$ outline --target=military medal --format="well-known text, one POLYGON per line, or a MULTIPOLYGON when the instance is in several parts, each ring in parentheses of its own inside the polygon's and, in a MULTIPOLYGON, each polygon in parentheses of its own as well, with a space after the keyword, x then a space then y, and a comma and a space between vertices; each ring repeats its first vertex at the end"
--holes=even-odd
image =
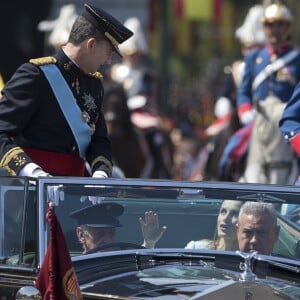
POLYGON ((81 93, 80 92, 80 89, 79 80, 77 76, 72 83, 72 87, 75 88, 77 94, 81 93))
POLYGON ((81 114, 82 119, 85 123, 89 124, 90 120, 90 118, 89 114, 85 111, 84 110, 81 114))
POLYGON ((95 127, 96 127, 94 123, 91 123, 90 126, 90 132, 92 136, 95 131, 95 127))
POLYGON ((82 97, 84 101, 84 104, 88 110, 89 111, 93 111, 97 109, 97 107, 95 103, 95 99, 90 95, 92 94, 88 94, 84 93, 84 95, 82 97))
POLYGON ((63 66, 66 71, 69 71, 71 68, 72 62, 70 61, 66 63, 65 62, 63 66))

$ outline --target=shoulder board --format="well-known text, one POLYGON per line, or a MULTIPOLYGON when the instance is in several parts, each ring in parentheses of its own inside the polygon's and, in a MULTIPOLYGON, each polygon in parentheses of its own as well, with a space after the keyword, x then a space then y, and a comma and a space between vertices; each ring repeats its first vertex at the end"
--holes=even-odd
POLYGON ((90 76, 100 80, 104 77, 103 76, 100 72, 96 72, 94 73, 89 73, 90 76))
POLYGON ((33 64, 38 66, 48 64, 52 64, 56 63, 56 58, 52 57, 53 56, 49 56, 47 57, 43 57, 34 59, 30 59, 29 62, 33 64))

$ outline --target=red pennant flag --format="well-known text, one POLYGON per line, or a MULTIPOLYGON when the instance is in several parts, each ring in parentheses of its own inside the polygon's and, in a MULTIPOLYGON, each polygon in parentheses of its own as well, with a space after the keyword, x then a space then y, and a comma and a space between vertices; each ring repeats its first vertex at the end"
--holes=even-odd
POLYGON ((50 240, 44 260, 36 281, 35 286, 41 293, 43 297, 42 300, 82 300, 83 298, 81 294, 74 269, 72 263, 66 241, 59 222, 55 214, 53 205, 49 207, 46 217, 49 224, 50 230, 50 240))

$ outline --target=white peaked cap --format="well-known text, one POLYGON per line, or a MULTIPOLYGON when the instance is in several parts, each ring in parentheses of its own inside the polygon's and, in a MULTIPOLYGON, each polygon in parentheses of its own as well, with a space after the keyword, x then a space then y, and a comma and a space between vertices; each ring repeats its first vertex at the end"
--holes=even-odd
POLYGON ((136 52, 140 52, 145 53, 148 51, 148 47, 145 35, 143 31, 142 26, 138 18, 134 17, 130 17, 132 18, 129 18, 124 22, 124 26, 131 30, 134 33, 133 36, 118 46, 122 54, 132 54, 136 52))
POLYGON ((262 19, 264 11, 264 9, 262 5, 254 5, 254 6, 250 8, 248 12, 244 21, 243 25, 236 30, 235 35, 241 42, 243 44, 248 47, 258 44, 264 44, 266 40, 265 35, 263 31, 262 19))

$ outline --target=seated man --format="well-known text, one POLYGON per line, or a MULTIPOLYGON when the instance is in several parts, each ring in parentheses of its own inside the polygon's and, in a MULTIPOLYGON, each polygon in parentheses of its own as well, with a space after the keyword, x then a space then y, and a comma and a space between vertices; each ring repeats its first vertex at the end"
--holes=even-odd
POLYGON ((278 238, 279 234, 280 228, 277 224, 277 217, 276 212, 272 204, 268 203, 256 202, 246 202, 241 208, 239 214, 238 222, 236 226, 237 232, 237 236, 239 248, 241 252, 251 252, 258 251, 260 254, 271 255, 273 250, 273 247, 278 238))
MULTIPOLYGON (((70 214, 71 217, 77 220, 79 226, 76 229, 77 237, 83 248, 83 253, 86 253, 95 248, 107 244, 115 242, 116 228, 123 226, 117 218, 122 215, 124 210, 123 206, 119 204, 110 202, 112 203, 101 203, 96 205, 92 205, 75 211, 70 214)), ((152 248, 161 237, 166 230, 166 226, 160 227, 158 221, 158 215, 154 212, 150 211, 145 213, 145 221, 141 217, 139 220, 141 227, 144 240, 143 246, 147 248, 152 248)))

